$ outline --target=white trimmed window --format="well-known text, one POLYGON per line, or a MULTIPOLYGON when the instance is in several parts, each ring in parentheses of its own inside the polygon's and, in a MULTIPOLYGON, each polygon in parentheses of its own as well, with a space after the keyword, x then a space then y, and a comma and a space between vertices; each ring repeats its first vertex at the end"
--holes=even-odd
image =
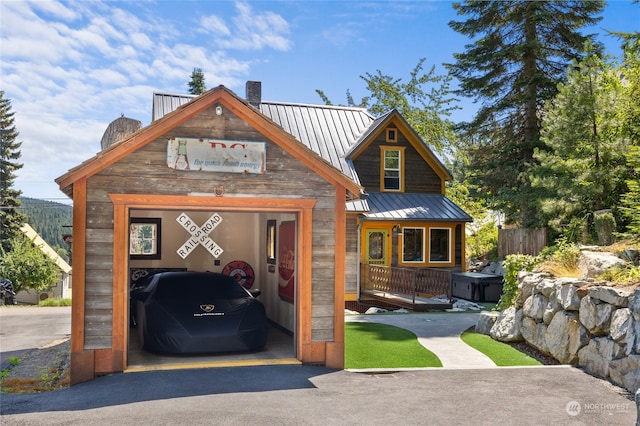
POLYGON ((425 259, 424 255, 425 251, 425 228, 404 227, 402 233, 402 263, 424 263, 425 259))
POLYGON ((452 247, 451 228, 429 228, 429 237, 430 241, 429 246, 429 263, 451 263, 452 253, 452 247))

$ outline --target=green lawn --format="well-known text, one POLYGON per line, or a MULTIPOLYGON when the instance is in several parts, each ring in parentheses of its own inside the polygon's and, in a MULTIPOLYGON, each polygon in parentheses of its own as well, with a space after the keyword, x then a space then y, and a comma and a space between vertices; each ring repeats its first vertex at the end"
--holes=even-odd
POLYGON ((461 335, 461 339, 467 344, 487 356, 498 366, 519 366, 542 365, 542 363, 524 353, 519 351, 511 346, 493 339, 489 336, 483 334, 466 331, 461 335))
POLYGON ((442 363, 435 354, 420 345, 415 334, 405 329, 383 324, 362 322, 345 322, 345 368, 350 369, 379 368, 442 367, 442 363))

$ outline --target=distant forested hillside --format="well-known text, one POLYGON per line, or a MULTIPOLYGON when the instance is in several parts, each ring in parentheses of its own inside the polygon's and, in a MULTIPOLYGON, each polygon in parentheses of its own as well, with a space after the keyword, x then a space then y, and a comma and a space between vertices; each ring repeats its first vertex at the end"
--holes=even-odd
POLYGON ((63 240, 63 234, 71 234, 72 216, 72 206, 65 204, 50 201, 24 197, 20 197, 22 205, 22 211, 27 217, 27 223, 53 248, 62 255, 60 248, 64 250, 67 254, 63 257, 68 260, 69 247, 63 240))

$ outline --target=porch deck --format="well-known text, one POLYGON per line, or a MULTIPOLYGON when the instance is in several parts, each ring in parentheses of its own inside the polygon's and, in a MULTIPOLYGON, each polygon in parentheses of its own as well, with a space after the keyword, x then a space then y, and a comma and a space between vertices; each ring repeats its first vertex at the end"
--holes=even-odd
POLYGON ((451 300, 451 271, 428 268, 403 268, 378 265, 361 264, 361 282, 360 301, 365 302, 369 301, 380 302, 387 305, 404 308, 419 312, 448 309, 452 308, 452 303, 433 302, 430 298, 438 296, 451 300))

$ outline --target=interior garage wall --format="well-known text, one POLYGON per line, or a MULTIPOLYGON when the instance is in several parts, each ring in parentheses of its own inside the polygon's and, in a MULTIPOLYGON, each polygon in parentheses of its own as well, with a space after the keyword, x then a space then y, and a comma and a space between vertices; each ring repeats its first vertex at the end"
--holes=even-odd
POLYGON ((189 211, 180 210, 172 211, 157 211, 137 210, 131 212, 131 217, 140 217, 161 218, 162 257, 157 260, 130 260, 130 268, 186 268, 190 271, 203 271, 222 272, 225 265, 234 260, 241 260, 250 264, 256 273, 256 283, 259 282, 259 248, 256 243, 260 225, 256 213, 189 211), (218 259, 220 264, 216 266, 214 257, 202 247, 198 246, 183 260, 176 252, 186 241, 191 236, 175 219, 184 212, 198 225, 202 225, 213 213, 217 213, 224 219, 208 236, 224 250, 218 259))
MULTIPOLYGON (((241 260, 251 264, 255 274, 255 280, 252 288, 260 289, 262 293, 259 298, 265 305, 268 318, 292 333, 295 328, 295 308, 293 304, 280 299, 278 292, 278 269, 276 264, 270 273, 266 259, 266 229, 267 220, 276 219, 276 231, 282 222, 296 220, 295 214, 270 213, 216 212, 224 219, 209 235, 224 251, 218 259, 221 264, 215 265, 215 258, 202 247, 196 247, 184 260, 175 252, 190 236, 176 220, 183 211, 133 210, 129 216, 141 218, 161 218, 161 259, 153 260, 130 260, 130 268, 185 268, 190 271, 203 271, 222 272, 225 265, 234 260, 241 260)), ((184 211, 199 226, 215 212, 193 211, 184 211)))
POLYGON ((262 213, 260 221, 261 225, 259 246, 261 250, 262 258, 260 265, 260 282, 256 281, 257 286, 262 290, 262 294, 259 299, 265 304, 268 318, 285 329, 293 333, 295 329, 295 305, 281 299, 278 292, 279 285, 278 276, 278 262, 279 244, 278 229, 281 223, 287 221, 294 221, 297 217, 293 214, 284 214, 262 213), (267 220, 276 220, 276 265, 270 265, 266 263, 266 226, 267 220), (273 273, 268 269, 272 267, 273 273))

